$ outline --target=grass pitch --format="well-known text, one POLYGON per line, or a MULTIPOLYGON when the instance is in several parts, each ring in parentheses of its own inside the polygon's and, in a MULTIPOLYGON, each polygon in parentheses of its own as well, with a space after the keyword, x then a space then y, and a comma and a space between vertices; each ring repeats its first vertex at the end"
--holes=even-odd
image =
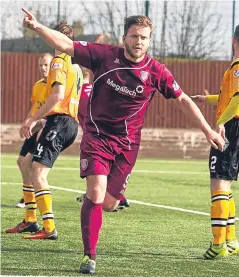
MULTIPOLYGON (((131 201, 131 205, 129 209, 116 213, 104 213, 103 220, 103 226, 98 246, 97 267, 97 273, 93 276, 138 277, 213 277, 218 276, 239 277, 239 255, 216 261, 206 261, 200 258, 208 247, 212 237, 210 227, 210 219, 208 215, 188 212, 185 210, 191 210, 208 213, 210 209, 209 180, 207 161, 153 160, 144 160, 140 159, 137 163, 131 176, 126 194, 131 201), (183 209, 174 211, 174 207, 183 209)), ((17 155, 2 155, 2 168, 1 227, 2 233, 1 242, 1 275, 30 276, 81 276, 78 272, 82 256, 82 245, 79 219, 81 204, 76 202, 76 198, 79 194, 78 190, 85 191, 85 181, 79 178, 79 161, 78 157, 60 156, 49 176, 49 184, 53 186, 52 190, 53 198, 53 208, 59 239, 55 241, 30 241, 22 240, 19 234, 6 234, 2 231, 7 227, 12 227, 23 219, 24 209, 15 209, 15 204, 22 197, 20 173, 16 165, 17 155)), ((239 190, 238 183, 233 183, 233 192, 236 203, 239 208, 239 190)), ((39 224, 42 220, 38 214, 39 224)), ((239 236, 237 220, 237 235, 239 236)))

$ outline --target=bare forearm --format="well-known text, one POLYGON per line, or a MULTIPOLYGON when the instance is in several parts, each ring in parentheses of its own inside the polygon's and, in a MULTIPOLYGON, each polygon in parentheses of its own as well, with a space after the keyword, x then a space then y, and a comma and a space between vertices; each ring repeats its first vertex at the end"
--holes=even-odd
POLYGON ((200 110, 194 102, 187 96, 185 96, 177 103, 179 103, 179 107, 182 112, 195 123, 198 128, 199 128, 205 133, 211 130, 211 128, 202 114, 200 110))
POLYGON ((46 121, 47 120, 41 119, 40 120, 39 119, 34 127, 33 126, 32 133, 33 133, 37 132, 43 128, 46 121))
POLYGON ((53 91, 52 92, 43 106, 36 112, 32 118, 35 122, 36 121, 43 118, 45 116, 51 111, 52 111, 55 106, 63 100, 64 96, 65 87, 63 85, 59 84, 55 84, 53 87, 53 91))
POLYGON ((53 94, 51 95, 50 95, 48 99, 44 105, 36 112, 32 118, 35 122, 36 121, 43 118, 45 116, 60 102, 57 96, 53 94))
POLYGON ((55 49, 61 52, 66 53, 71 56, 75 55, 72 53, 73 45, 73 41, 71 40, 65 35, 55 30, 53 30, 39 23, 38 23, 36 28, 35 31, 46 43, 54 49, 55 49))
POLYGON ((32 107, 29 112, 25 120, 25 123, 31 116, 31 115, 33 107, 32 107))

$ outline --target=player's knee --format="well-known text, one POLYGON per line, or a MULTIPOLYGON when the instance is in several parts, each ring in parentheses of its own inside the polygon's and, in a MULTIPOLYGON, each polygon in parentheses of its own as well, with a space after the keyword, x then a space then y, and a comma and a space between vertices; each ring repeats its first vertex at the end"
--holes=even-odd
POLYGON ((20 157, 18 157, 17 162, 17 164, 20 170, 23 170, 21 169, 22 165, 22 158, 20 157))
POLYGON ((102 207, 104 211, 108 212, 112 212, 114 210, 118 207, 120 201, 115 199, 114 200, 110 199, 106 199, 108 198, 106 197, 103 203, 103 207, 102 207))
POLYGON ((35 189, 39 189, 44 188, 47 183, 47 176, 49 169, 47 168, 42 168, 42 166, 37 163, 34 163, 33 161, 32 168, 32 178, 33 184, 35 189))
POLYGON ((105 196, 105 187, 100 185, 96 183, 95 184, 87 185, 87 189, 86 194, 88 199, 90 199, 93 203, 97 204, 98 203, 103 203, 105 196))
POLYGON ((109 205, 111 206, 105 205, 103 203, 103 210, 106 212, 112 212, 119 206, 117 205, 109 205))
POLYGON ((232 188, 231 187, 232 180, 228 180, 218 179, 215 178, 214 180, 212 177, 211 182, 211 192, 213 193, 217 191, 228 191, 232 188))
POLYGON ((103 204, 103 210, 107 212, 111 212, 117 208, 119 204, 120 200, 117 199, 111 195, 107 192, 106 193, 103 204))
POLYGON ((87 191, 87 198, 88 198, 95 204, 102 203, 104 199, 104 193, 97 189, 92 189, 89 191, 87 191))
POLYGON ((35 187, 39 189, 42 188, 42 187, 46 180, 41 174, 34 174, 34 170, 33 173, 32 178, 34 186, 35 187))
POLYGON ((21 162, 21 171, 24 172, 25 172, 29 171, 29 167, 28 163, 24 160, 21 162))

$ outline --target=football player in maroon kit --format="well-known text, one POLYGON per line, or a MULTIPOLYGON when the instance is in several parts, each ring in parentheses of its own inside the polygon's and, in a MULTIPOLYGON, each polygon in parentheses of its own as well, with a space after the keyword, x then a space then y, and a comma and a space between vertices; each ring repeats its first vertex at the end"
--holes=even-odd
MULTIPOLYGON (((83 74, 84 80, 83 78, 83 83, 81 92, 81 96, 79 104, 78 115, 78 119, 81 127, 84 132, 84 118, 87 113, 87 107, 90 95, 90 93, 92 89, 92 84, 93 76, 92 72, 88 69, 84 67, 81 66, 81 67, 83 74)), ((122 193, 119 204, 113 211, 113 212, 117 212, 129 207, 129 202, 127 198, 122 193)), ((75 201, 83 203, 85 199, 86 195, 86 193, 85 193, 75 199, 77 200, 75 201)))
POLYGON ((153 27, 151 20, 145 16, 131 16, 125 19, 123 41, 124 47, 103 44, 91 43, 84 41, 72 41, 65 36, 40 24, 30 12, 24 10, 26 15, 23 21, 24 27, 32 29, 53 48, 73 56, 75 62, 92 70, 94 75, 93 86, 88 105, 85 119, 85 130, 81 144, 81 177, 87 179, 87 186, 86 197, 81 210, 81 226, 84 249, 84 256, 80 268, 80 273, 95 273, 96 265, 96 248, 102 223, 102 210, 111 211, 117 207, 121 196, 124 192, 137 157, 141 138, 141 130, 143 125, 145 113, 155 93, 160 93, 167 99, 172 98, 185 115, 195 122, 196 126, 202 130, 211 146, 223 150, 224 140, 220 135, 213 131, 196 105, 182 90, 169 70, 161 64, 146 54, 150 44, 153 27))

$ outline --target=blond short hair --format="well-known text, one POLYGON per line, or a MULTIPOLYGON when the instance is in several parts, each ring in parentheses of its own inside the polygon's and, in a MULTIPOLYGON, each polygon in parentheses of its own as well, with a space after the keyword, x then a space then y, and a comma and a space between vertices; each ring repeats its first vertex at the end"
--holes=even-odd
POLYGON ((153 25, 151 19, 149 17, 140 15, 135 15, 137 16, 131 16, 126 18, 124 22, 124 36, 126 36, 130 27, 133 25, 137 25, 145 27, 150 27, 151 31, 150 36, 152 33, 153 29, 153 25))

